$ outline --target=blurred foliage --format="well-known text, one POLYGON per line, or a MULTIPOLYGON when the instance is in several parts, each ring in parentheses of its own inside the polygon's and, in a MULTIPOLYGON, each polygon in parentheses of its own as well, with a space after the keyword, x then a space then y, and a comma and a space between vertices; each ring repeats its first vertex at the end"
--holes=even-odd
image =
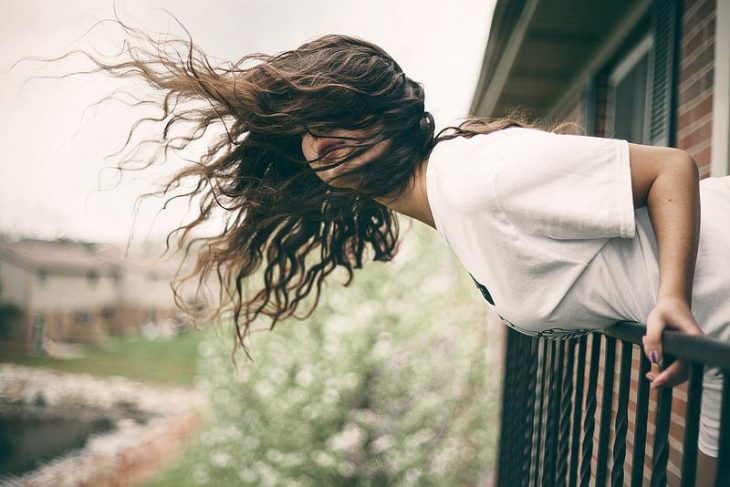
POLYGON ((371 262, 357 272, 351 286, 343 288, 345 273, 326 284, 318 310, 305 322, 291 320, 277 325, 272 332, 255 333, 251 345, 254 364, 240 355, 236 366, 230 361, 231 338, 207 337, 201 342, 200 384, 212 401, 203 432, 178 465, 164 473, 148 485, 282 486, 293 485, 476 485, 493 466, 496 440, 499 384, 497 358, 488 356, 484 338, 484 305, 471 280, 440 237, 420 224, 404 234, 400 252, 394 263, 371 262))
POLYGON ((11 304, 0 304, 0 339, 10 339, 15 333, 18 328, 22 325, 22 321, 24 317, 24 311, 21 307, 11 304))
POLYGON ((5 350, 0 357, 0 361, 17 363, 24 365, 46 367, 66 372, 79 373, 87 373, 98 376, 120 375, 135 380, 159 384, 179 386, 192 386, 195 380, 198 358, 198 345, 204 333, 199 331, 189 331, 179 336, 168 339, 149 340, 141 337, 115 337, 100 345, 79 345, 79 358, 58 358, 29 355, 20 351, 5 350))

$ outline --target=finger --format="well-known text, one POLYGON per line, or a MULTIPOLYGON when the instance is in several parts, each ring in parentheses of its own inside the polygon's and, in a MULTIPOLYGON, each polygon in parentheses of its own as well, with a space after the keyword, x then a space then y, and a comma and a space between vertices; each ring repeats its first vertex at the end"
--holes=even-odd
POLYGON ((673 387, 686 381, 688 377, 688 367, 685 360, 677 360, 669 366, 662 372, 660 374, 656 375, 651 385, 652 388, 667 387, 673 387))
POLYGON ((661 365, 662 352, 661 341, 662 334, 666 324, 664 320, 656 314, 650 314, 647 320, 646 334, 644 339, 645 353, 651 363, 661 365))
POLYGON ((649 357, 650 363, 649 368, 652 374, 657 375, 662 371, 662 368, 660 364, 655 363, 651 363, 651 361, 650 352, 646 344, 646 336, 643 336, 642 339, 644 352, 647 357, 648 359, 649 357))

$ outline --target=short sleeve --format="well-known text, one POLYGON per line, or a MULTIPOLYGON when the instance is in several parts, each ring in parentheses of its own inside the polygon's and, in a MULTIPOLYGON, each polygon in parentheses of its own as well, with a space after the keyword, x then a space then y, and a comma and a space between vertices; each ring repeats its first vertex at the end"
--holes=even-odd
POLYGON ((628 144, 627 140, 553 133, 531 128, 518 127, 505 130, 501 155, 494 172, 494 192, 498 205, 514 226, 529 234, 546 236, 557 239, 584 239, 617 237, 634 238, 636 234, 628 144))

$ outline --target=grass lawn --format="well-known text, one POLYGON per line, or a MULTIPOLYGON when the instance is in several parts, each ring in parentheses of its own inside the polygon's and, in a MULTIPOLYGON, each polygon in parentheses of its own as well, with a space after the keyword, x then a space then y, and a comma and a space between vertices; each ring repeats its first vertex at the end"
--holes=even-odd
MULTIPOLYGON (((183 458, 153 477, 143 484, 144 487, 194 487, 198 484, 192 479, 192 466, 185 461, 185 453, 183 453, 183 458)), ((192 445, 187 448, 195 448, 195 445, 192 445)))
POLYGON ((130 338, 114 338, 102 345, 83 347, 83 357, 72 359, 62 359, 31 356, 19 352, 4 351, 0 357, 0 362, 11 362, 24 365, 44 367, 66 372, 79 373, 88 373, 99 376, 120 375, 131 379, 159 384, 179 386, 192 386, 195 378, 198 352, 197 347, 203 332, 191 331, 179 337, 166 340, 148 340, 140 337, 130 338))

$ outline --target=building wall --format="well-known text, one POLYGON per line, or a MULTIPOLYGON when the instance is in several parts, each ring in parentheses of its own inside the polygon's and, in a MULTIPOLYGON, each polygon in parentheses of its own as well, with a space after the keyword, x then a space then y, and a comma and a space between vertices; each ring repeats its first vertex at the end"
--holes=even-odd
POLYGON ((146 270, 141 269, 127 272, 123 274, 120 285, 120 299, 123 303, 133 305, 142 308, 157 308, 164 309, 174 307, 173 293, 170 287, 171 278, 167 275, 161 274, 152 269, 146 270))
POLYGON ((29 306, 31 284, 35 277, 32 272, 7 260, 0 260, 0 303, 15 304, 25 309, 29 306))
POLYGON ((100 275, 93 279, 84 274, 65 274, 49 272, 44 280, 38 276, 32 282, 31 298, 29 303, 29 311, 33 312, 40 311, 49 311, 59 309, 66 311, 79 310, 99 309, 106 306, 111 306, 116 302, 118 293, 118 282, 109 275, 100 275))

